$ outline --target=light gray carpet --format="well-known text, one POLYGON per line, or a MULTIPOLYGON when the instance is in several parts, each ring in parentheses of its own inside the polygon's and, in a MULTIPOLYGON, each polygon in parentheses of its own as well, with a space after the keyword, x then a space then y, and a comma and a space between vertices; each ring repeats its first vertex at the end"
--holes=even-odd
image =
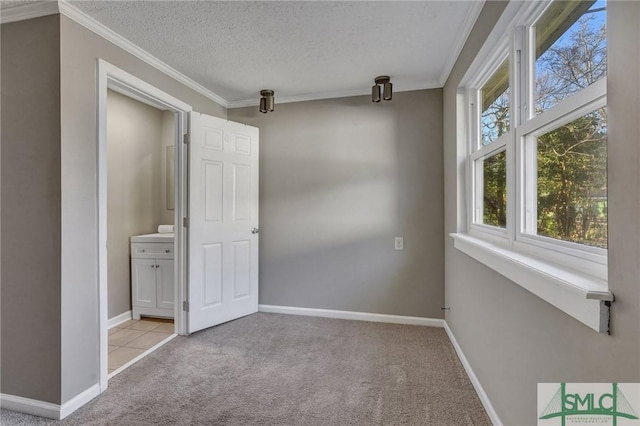
POLYGON ((185 425, 196 424, 219 425, 486 425, 490 422, 443 329, 424 327, 259 313, 185 337, 178 337, 112 379, 106 392, 60 423, 3 410, 1 420, 3 425, 43 424, 88 425, 185 425))

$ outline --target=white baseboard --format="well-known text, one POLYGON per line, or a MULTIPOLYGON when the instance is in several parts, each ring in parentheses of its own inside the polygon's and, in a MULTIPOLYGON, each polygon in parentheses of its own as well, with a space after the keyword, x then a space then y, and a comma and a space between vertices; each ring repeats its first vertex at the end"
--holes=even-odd
POLYGON ((341 319, 388 323, 437 327, 444 327, 444 320, 440 319, 406 316, 391 315, 383 314, 360 312, 324 309, 295 307, 274 305, 265 305, 261 304, 259 307, 259 312, 287 314, 341 319))
POLYGON ((99 384, 96 384, 77 395, 73 398, 62 405, 60 411, 60 421, 90 401, 100 395, 100 388, 99 384))
POLYGON ((127 321, 132 319, 132 312, 133 311, 129 310, 108 320, 108 327, 109 329, 121 324, 127 321))
POLYGON ((474 372, 471 366, 454 336, 451 330, 446 322, 444 322, 444 328, 461 362, 472 384, 492 423, 497 426, 503 425, 496 412, 487 395, 474 372))
POLYGON ((100 394, 100 386, 96 384, 82 392, 67 402, 61 405, 12 395, 6 394, 0 394, 0 407, 14 411, 48 418, 60 421, 100 394))
POLYGON ((0 407, 6 409, 19 412, 58 420, 60 419, 60 410, 61 406, 57 404, 2 393, 0 396, 0 407))

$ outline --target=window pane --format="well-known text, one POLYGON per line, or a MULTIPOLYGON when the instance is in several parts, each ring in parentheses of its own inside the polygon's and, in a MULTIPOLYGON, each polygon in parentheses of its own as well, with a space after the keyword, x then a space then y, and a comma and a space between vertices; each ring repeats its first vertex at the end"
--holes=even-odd
POLYGON ((483 178, 483 214, 482 223, 499 227, 506 228, 506 152, 503 151, 499 153, 482 160, 483 178))
POLYGON ((537 138, 537 231, 539 235, 603 248, 607 248, 607 142, 606 107, 570 122, 569 123, 537 138))
POLYGON ((575 92, 590 85, 606 75, 606 0, 597 1, 575 1, 555 2, 547 9, 536 25, 536 98, 535 109, 538 114, 552 107, 575 92))
POLYGON ((506 59, 481 89, 482 104, 481 125, 482 146, 485 146, 496 140, 508 131, 510 126, 509 95, 509 85, 508 62, 506 59))

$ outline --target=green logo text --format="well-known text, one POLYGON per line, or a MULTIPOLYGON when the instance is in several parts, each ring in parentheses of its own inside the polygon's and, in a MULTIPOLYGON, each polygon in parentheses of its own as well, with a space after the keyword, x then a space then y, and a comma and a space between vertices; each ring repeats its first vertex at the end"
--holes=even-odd
POLYGON ((597 393, 580 392, 570 393, 566 392, 566 383, 561 383, 559 388, 539 418, 542 420, 559 417, 564 425, 567 417, 572 416, 608 416, 612 418, 613 422, 613 426, 617 426, 617 418, 639 419, 629 402, 618 388, 617 383, 612 383, 612 388, 611 392, 597 393))

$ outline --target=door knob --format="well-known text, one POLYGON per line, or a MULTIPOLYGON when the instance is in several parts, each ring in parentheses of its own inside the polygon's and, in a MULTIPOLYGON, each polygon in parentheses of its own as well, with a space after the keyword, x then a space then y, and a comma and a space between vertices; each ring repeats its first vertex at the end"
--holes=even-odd
POLYGON ((258 234, 259 232, 259 228, 252 228, 251 231, 252 234, 258 234))

